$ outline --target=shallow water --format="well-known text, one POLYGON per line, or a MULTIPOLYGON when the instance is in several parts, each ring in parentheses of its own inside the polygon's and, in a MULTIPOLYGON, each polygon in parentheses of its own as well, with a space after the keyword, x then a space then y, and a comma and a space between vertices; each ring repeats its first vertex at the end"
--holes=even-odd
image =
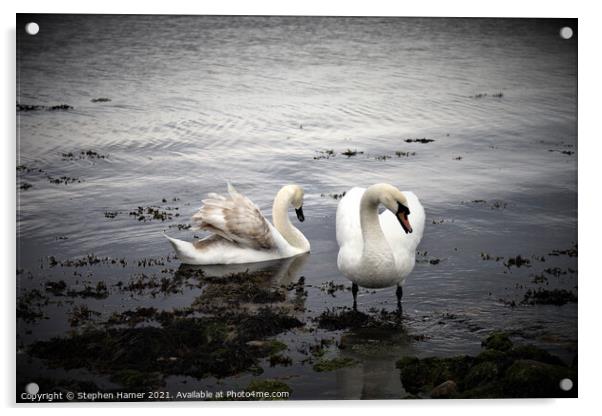
MULTIPOLYGON (((173 254, 162 233, 189 240, 196 234, 176 226, 186 225, 208 192, 224 192, 227 179, 269 215, 274 194, 281 185, 294 182, 305 187, 305 222, 297 225, 312 243, 312 251, 301 266, 282 278, 294 282, 304 275, 307 293, 300 318, 308 327, 278 335, 288 343, 293 366, 264 367, 262 378, 280 378, 292 387, 294 399, 403 397, 395 361, 404 355, 430 356, 478 353, 482 337, 499 328, 542 346, 570 362, 577 352, 577 304, 509 307, 507 301, 519 303, 528 287, 577 289, 577 257, 549 256, 549 252, 572 248, 577 242, 577 39, 563 40, 558 35, 559 28, 569 23, 577 34, 576 21, 549 20, 139 16, 19 16, 18 23, 34 20, 42 27, 37 37, 18 33, 18 99, 21 104, 74 106, 70 111, 18 111, 18 164, 30 169, 17 172, 19 189, 17 210, 18 296, 62 278, 71 288, 105 281, 111 294, 104 299, 52 297, 42 309, 47 319, 17 322, 19 378, 26 380, 45 372, 58 373, 23 352, 32 342, 68 333, 71 308, 83 303, 106 319, 111 313, 150 305, 167 310, 190 305, 202 290, 184 287, 177 294, 135 294, 118 290, 114 284, 129 282, 136 273, 158 274, 166 267, 176 270, 180 264, 174 258, 164 266, 138 267, 137 260, 173 254), (342 289, 330 296, 321 286, 327 282, 351 286, 336 268, 335 212, 337 201, 328 195, 385 181, 416 193, 427 210, 427 222, 418 263, 404 286, 403 314, 408 333, 425 337, 395 339, 384 352, 368 348, 329 349, 331 356, 352 354, 362 364, 333 372, 316 373, 297 350, 322 338, 340 340, 344 333, 315 329, 311 320, 328 308, 351 305, 351 292, 342 289), (128 265, 105 263, 77 268, 49 265, 49 255, 61 261, 91 254, 125 260, 128 265), (172 215, 171 219, 140 221, 134 210, 154 206, 172 215), (532 283, 533 276, 555 266, 567 274, 547 275, 548 286, 532 283), (503 262, 518 255, 531 259, 530 267, 505 267, 503 262), (49 181, 60 177, 77 178, 68 184, 49 181), (482 260, 481 252, 506 259, 482 260), (341 154, 348 148, 362 153, 349 157, 341 154), (405 141, 418 138, 433 139, 428 143, 405 141), (110 98, 110 102, 91 102, 100 97, 110 98)), ((221 380, 168 377, 168 389, 243 387, 255 376, 245 374, 221 380)), ((359 309, 395 309, 394 289, 360 290, 359 309)), ((110 386, 105 374, 81 375, 110 386)), ((368 341, 350 338, 354 346, 368 341)))

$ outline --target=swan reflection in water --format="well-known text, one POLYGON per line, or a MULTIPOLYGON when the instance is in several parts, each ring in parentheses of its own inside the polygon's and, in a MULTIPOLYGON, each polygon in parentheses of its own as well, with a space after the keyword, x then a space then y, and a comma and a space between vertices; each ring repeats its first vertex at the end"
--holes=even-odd
POLYGON ((192 266, 183 264, 179 267, 193 268, 198 270, 202 270, 205 276, 218 277, 226 277, 235 274, 243 273, 254 274, 260 273, 263 274, 272 274, 268 281, 275 286, 287 285, 294 281, 296 277, 300 277, 300 273, 310 254, 304 253, 302 254, 288 258, 268 261, 242 264, 218 265, 192 266))
POLYGON ((304 253, 293 257, 269 261, 243 264, 219 265, 208 265, 204 266, 181 264, 177 272, 186 275, 201 271, 202 275, 198 279, 203 283, 201 295, 194 300, 195 306, 206 307, 224 306, 223 304, 235 305, 248 309, 255 309, 272 304, 288 309, 299 310, 303 309, 305 297, 298 294, 303 292, 304 281, 301 274, 303 268, 310 254, 304 253), (293 289, 297 289, 293 298, 289 300, 289 292, 293 289))
POLYGON ((397 333, 382 329, 368 329, 342 335, 340 344, 344 347, 340 351, 340 357, 353 359, 359 361, 357 365, 339 369, 336 373, 336 380, 337 396, 346 399, 372 399, 376 397, 383 399, 394 399, 403 398, 408 395, 402 387, 399 370, 395 366, 396 361, 403 356, 416 354, 409 338, 401 328, 397 333))

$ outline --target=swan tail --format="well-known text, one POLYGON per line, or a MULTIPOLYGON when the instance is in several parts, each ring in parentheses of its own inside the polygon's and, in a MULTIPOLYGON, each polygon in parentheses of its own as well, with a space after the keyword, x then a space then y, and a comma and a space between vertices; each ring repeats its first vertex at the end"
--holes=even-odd
POLYGON ((173 238, 168 236, 167 234, 163 233, 164 237, 170 242, 176 253, 178 257, 183 261, 190 258, 194 251, 194 247, 192 243, 173 238))
POLYGON ((228 193, 233 197, 239 194, 238 193, 238 192, 231 183, 232 182, 228 181, 227 184, 228 193))

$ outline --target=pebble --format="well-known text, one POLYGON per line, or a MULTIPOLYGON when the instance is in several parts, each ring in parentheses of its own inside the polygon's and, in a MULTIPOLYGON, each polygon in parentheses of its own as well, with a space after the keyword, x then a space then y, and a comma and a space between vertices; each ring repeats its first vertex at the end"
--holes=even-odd
POLYGON ((447 380, 434 388, 431 392, 431 398, 448 398, 457 392, 457 384, 452 380, 447 380))

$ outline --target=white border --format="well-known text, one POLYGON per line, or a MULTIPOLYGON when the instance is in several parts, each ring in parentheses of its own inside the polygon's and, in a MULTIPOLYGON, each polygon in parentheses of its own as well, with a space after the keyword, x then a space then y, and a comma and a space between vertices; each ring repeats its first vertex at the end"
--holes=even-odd
POLYGON ((0 344, 3 374, 0 380, 0 394, 2 405, 28 412, 61 413, 68 411, 81 412, 83 406, 93 413, 106 413, 109 408, 145 407, 144 412, 162 414, 172 408, 176 411, 189 407, 196 408, 195 412, 219 412, 253 414, 305 414, 319 410, 356 415, 367 413, 375 406, 380 413, 458 414, 463 416, 474 414, 503 415, 520 410, 542 411, 548 414, 590 413, 590 409, 599 408, 600 358, 601 338, 600 311, 596 307, 599 302, 601 273, 597 267, 602 205, 600 161, 602 136, 600 126, 602 93, 599 79, 602 72, 600 48, 602 17, 594 2, 556 1, 534 2, 511 0, 493 2, 477 1, 415 1, 390 3, 378 0, 362 1, 344 1, 308 0, 295 2, 254 0, 246 1, 221 0, 217 2, 185 1, 142 1, 104 0, 97 2, 50 0, 29 0, 21 2, 2 2, 0 17, 3 31, 2 97, 3 109, 1 113, 3 130, 2 145, 2 193, 4 201, 1 214, 3 236, 0 249, 0 262, 5 273, 0 278, 2 285, 5 336, 0 344), (515 400, 433 401, 305 402, 283 403, 180 403, 67 405, 57 404, 48 407, 14 406, 15 350, 15 134, 15 16, 16 12, 81 13, 209 14, 276 14, 333 15, 466 16, 509 17, 579 17, 579 285, 579 400, 515 400))

